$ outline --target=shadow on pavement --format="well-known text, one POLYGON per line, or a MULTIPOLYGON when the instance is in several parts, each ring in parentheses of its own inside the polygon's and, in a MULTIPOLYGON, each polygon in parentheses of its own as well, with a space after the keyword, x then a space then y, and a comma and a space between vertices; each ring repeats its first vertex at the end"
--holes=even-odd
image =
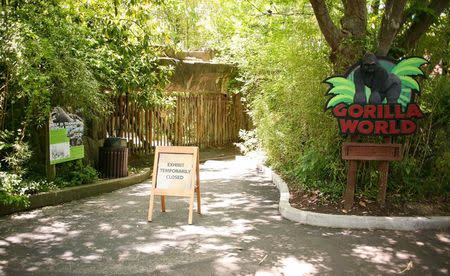
POLYGON ((202 215, 194 214, 194 225, 187 225, 188 199, 170 197, 166 200, 167 213, 160 213, 158 197, 152 223, 147 222, 148 197, 150 189, 150 181, 96 197, 1 218, 0 223, 0 274, 13 275, 81 275, 149 275, 363 275, 380 275, 401 273, 417 275, 449 275, 450 233, 443 231, 424 231, 420 232, 341 230, 305 226, 283 219, 278 212, 278 191, 269 180, 256 172, 254 165, 241 159, 240 161, 208 161, 201 166, 202 215))

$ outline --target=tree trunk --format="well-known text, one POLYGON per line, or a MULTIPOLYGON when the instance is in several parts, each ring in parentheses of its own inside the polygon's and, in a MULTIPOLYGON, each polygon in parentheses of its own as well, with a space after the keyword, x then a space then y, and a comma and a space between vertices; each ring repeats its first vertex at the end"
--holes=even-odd
POLYGON ((379 55, 386 56, 399 29, 401 25, 402 17, 405 5, 406 5, 406 0, 387 0, 385 6, 385 10, 381 26, 378 37, 378 45, 377 54, 379 55))
POLYGON ((312 6, 317 20, 321 31, 324 36, 326 41, 333 51, 338 47, 339 43, 342 38, 342 36, 340 32, 332 21, 325 3, 323 0, 309 0, 312 6))
POLYGON ((364 52, 364 48, 366 36, 367 15, 366 0, 343 0, 344 10, 344 15, 340 21, 341 29, 337 28, 331 19, 326 5, 324 0, 309 0, 312 6, 321 31, 331 49, 330 59, 334 66, 335 71, 338 73, 343 73, 349 66, 353 64, 361 57, 364 52))
POLYGON ((417 45, 417 43, 420 38, 429 28, 436 20, 445 9, 449 7, 450 0, 432 0, 429 6, 428 5, 428 10, 434 11, 432 13, 428 12, 423 12, 418 14, 411 26, 402 38, 399 47, 403 48, 406 53, 411 52, 411 50, 414 50, 417 45))

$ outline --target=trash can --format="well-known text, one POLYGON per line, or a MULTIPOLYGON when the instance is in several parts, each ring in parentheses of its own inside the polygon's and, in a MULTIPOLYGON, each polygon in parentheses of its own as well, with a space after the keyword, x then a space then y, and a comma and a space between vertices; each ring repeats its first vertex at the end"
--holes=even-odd
POLYGON ((127 143, 126 139, 117 137, 110 137, 105 139, 104 145, 99 150, 99 170, 103 178, 118 178, 128 176, 128 152, 127 143))

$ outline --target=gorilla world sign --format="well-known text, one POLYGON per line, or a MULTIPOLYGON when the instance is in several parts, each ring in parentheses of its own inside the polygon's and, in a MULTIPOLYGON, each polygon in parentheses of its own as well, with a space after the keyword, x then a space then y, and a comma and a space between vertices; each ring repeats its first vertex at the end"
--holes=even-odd
POLYGON ((348 106, 341 103, 336 106, 332 109, 332 113, 338 120, 340 132, 345 135, 349 134, 378 135, 406 135, 413 134, 417 128, 415 120, 423 117, 424 116, 418 105, 414 103, 408 105, 405 110, 400 104, 388 105, 370 105, 353 104, 348 106))
POLYGON ((419 106, 414 102, 415 94, 420 93, 420 86, 412 76, 423 75, 420 66, 427 63, 425 59, 417 57, 407 58, 397 63, 387 58, 377 57, 371 53, 367 53, 360 62, 351 67, 349 71, 343 76, 336 76, 323 80, 330 85, 327 95, 331 95, 326 104, 326 110, 331 109, 333 115, 337 118, 340 131, 342 135, 381 135, 385 136, 398 135, 411 135, 417 130, 416 119, 421 119, 424 115, 419 106))

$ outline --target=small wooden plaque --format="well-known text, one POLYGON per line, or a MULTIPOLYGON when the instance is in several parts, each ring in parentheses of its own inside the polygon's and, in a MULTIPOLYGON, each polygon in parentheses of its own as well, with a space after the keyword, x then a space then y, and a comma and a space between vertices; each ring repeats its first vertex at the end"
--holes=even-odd
POLYGON ((402 159, 401 148, 401 144, 388 144, 363 143, 349 142, 345 142, 342 146, 342 159, 347 160, 366 160, 389 161, 397 161, 402 159))

